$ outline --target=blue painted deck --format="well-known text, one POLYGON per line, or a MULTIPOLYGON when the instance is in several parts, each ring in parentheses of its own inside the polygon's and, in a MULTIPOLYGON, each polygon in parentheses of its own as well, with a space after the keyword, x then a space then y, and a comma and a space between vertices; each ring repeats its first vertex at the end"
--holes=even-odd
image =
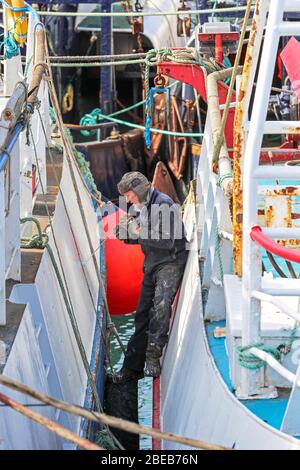
MULTIPOLYGON (((242 403, 253 413, 267 423, 277 429, 280 429, 281 424, 287 404, 289 395, 289 390, 282 393, 282 395, 275 399, 245 400, 242 403)), ((224 381, 231 392, 235 393, 230 379, 229 370, 229 362, 225 346, 225 338, 215 338, 213 334, 215 327, 226 327, 225 320, 206 324, 206 330, 210 348, 216 364, 224 381)), ((279 181, 269 180, 260 181, 260 185, 266 185, 275 186, 278 184, 284 186, 300 186, 300 181, 293 181, 281 180, 279 181)), ((272 272, 274 277, 279 277, 269 260, 264 250, 262 258, 267 272, 272 272)), ((289 278, 290 276, 285 261, 281 258, 274 256, 277 263, 289 278)), ((300 196, 293 197, 293 204, 292 208, 294 212, 300 213, 300 196)), ((299 264, 293 263, 292 264, 296 273, 299 277, 300 272, 300 268, 299 264)), ((263 200, 261 196, 258 197, 258 205, 262 207, 263 200)), ((299 226, 300 219, 293 220, 293 226, 299 226)), ((231 259, 231 269, 233 273, 232 261, 231 259)))
MULTIPOLYGON (((281 424, 288 401, 288 396, 280 397, 280 396, 275 399, 243 400, 242 403, 253 413, 267 423, 277 429, 280 429, 281 424)), ((225 327, 227 322, 223 321, 219 321, 208 323, 206 325, 206 329, 209 345, 217 367, 224 381, 232 393, 235 393, 230 379, 229 370, 229 362, 225 346, 225 338, 215 338, 213 334, 216 327, 225 327)))

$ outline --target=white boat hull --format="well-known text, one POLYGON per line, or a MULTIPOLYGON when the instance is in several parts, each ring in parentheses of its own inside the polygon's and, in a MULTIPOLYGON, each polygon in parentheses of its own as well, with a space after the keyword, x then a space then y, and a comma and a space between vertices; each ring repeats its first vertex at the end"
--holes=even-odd
MULTIPOLYGON (((86 406, 89 394, 87 386, 87 376, 59 285, 58 280, 47 250, 45 250, 40 263, 34 284, 16 284, 9 299, 13 302, 27 304, 10 352, 3 370, 3 374, 34 389, 70 403, 86 406)), ((65 157, 61 185, 66 202, 70 223, 60 193, 58 196, 53 223, 56 242, 61 258, 65 276, 79 331, 88 361, 96 364, 94 357, 99 350, 99 345, 95 342, 96 330, 103 320, 100 306, 98 309, 99 286, 94 264, 89 249, 86 235, 68 165, 65 157), (99 319, 96 326, 96 311, 99 319)), ((51 432, 11 409, 6 407, 0 409, 0 449, 26 450, 74 448, 75 446, 65 441, 51 432)), ((91 198, 85 190, 74 163, 72 162, 94 249, 98 254, 99 242, 99 226, 96 213, 93 207, 91 198)), ((34 406, 33 410, 66 427, 78 435, 82 433, 82 422, 81 418, 66 414, 51 407, 38 407, 34 406)), ((34 404, 39 403, 29 397, 1 386, 0 391, 24 404, 34 404)), ((60 265, 52 234, 50 241, 58 266, 60 265)), ((91 370, 97 375, 98 370, 91 370)))
MULTIPOLYGON (((164 360, 161 381, 161 430, 166 431, 220 445, 230 448, 243 449, 300 449, 300 441, 273 428, 253 414, 237 399, 224 382, 214 361, 208 342, 203 317, 200 279, 197 249, 189 253, 189 258, 185 273, 177 310, 164 360)), ((188 449, 183 445, 163 441, 162 446, 165 450, 188 449)))

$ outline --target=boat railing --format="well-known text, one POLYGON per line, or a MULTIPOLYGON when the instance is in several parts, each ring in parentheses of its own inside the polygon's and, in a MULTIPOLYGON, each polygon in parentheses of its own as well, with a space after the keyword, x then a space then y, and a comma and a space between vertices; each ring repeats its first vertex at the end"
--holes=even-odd
POLYGON ((42 129, 42 125, 47 128, 48 108, 48 101, 47 84, 42 80, 45 69, 44 59, 45 55, 45 36, 43 27, 30 12, 27 40, 27 60, 23 71, 21 64, 21 56, 5 60, 4 73, 4 95, 0 97, 0 107, 1 111, 0 124, 0 325, 6 325, 6 280, 11 279, 19 282, 21 278, 21 256, 20 241, 21 237, 20 218, 29 217, 32 213, 35 197, 42 183, 46 184, 45 145, 45 139, 42 129), (39 165, 39 178, 35 178, 35 169, 39 165))
MULTIPOLYGON (((282 279, 279 284, 275 278, 266 289, 262 276, 262 262, 263 252, 262 247, 273 253, 290 261, 300 262, 299 252, 280 245, 273 240, 290 240, 295 239, 299 243, 300 235, 300 229, 292 225, 292 221, 286 222, 286 214, 276 220, 267 221, 267 228, 260 228, 258 220, 258 205, 259 181, 261 185, 263 180, 271 180, 276 182, 286 180, 300 180, 300 166, 268 165, 260 165, 260 152, 264 134, 283 135, 299 134, 300 123, 296 121, 266 121, 268 107, 280 36, 299 35, 299 21, 284 21, 284 14, 288 12, 300 12, 300 1, 290 0, 270 0, 268 17, 252 111, 251 120, 244 125, 247 137, 244 155, 243 184, 243 252, 242 299, 242 347, 250 349, 251 353, 268 363, 268 365, 295 385, 295 376, 277 361, 265 352, 254 346, 261 343, 261 303, 266 302, 277 306, 284 313, 298 321, 300 316, 299 312, 293 310, 281 300, 275 297, 300 296, 300 289, 295 286, 295 280, 289 279, 282 279)), ((246 398, 256 395, 269 396, 268 387, 264 386, 264 375, 259 368, 241 367, 241 385, 240 396, 246 398)), ((285 192, 278 189, 276 196, 294 196, 285 192)), ((288 185, 292 190, 290 181, 288 185)))
POLYGON ((232 251, 232 225, 229 206, 229 200, 220 186, 219 176, 213 170, 213 164, 212 160, 214 149, 213 135, 209 112, 207 116, 199 163, 197 178, 197 227, 199 242, 199 249, 200 269, 202 280, 203 291, 208 294, 203 296, 204 300, 205 318, 210 320, 224 318, 225 314, 225 306, 223 286, 223 276, 230 272, 230 262, 232 251))
MULTIPOLYGON (((251 239, 267 251, 284 259, 296 263, 300 263, 300 255, 299 251, 287 248, 276 242, 271 238, 280 239, 290 239, 292 237, 300 239, 300 229, 296 228, 267 228, 263 229, 259 226, 254 226, 251 231, 251 239)), ((297 322, 300 322, 300 313, 275 296, 284 296, 291 295, 300 296, 300 288, 287 290, 286 288, 273 288, 271 294, 265 290, 259 291, 254 291, 250 294, 255 300, 266 302, 274 306, 297 322)), ((264 361, 273 369, 291 383, 300 386, 300 382, 297 382, 296 375, 283 366, 270 354, 255 347, 248 349, 248 353, 253 355, 264 361)))

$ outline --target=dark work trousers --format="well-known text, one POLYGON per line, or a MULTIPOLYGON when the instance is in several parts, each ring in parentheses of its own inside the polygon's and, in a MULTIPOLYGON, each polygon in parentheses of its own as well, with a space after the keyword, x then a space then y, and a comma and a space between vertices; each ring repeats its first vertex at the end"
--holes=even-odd
POLYGON ((162 349, 168 341, 169 322, 172 304, 183 275, 185 264, 170 263, 161 266, 149 273, 145 272, 135 317, 135 331, 128 343, 123 366, 136 371, 142 371, 144 367, 148 343, 153 343, 162 349))

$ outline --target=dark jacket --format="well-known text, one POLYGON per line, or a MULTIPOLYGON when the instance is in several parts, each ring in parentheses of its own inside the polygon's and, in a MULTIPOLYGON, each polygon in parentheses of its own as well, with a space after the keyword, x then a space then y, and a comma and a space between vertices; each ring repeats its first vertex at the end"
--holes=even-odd
POLYGON ((179 208, 170 197, 163 193, 159 192, 155 189, 151 187, 150 194, 150 200, 142 209, 137 219, 140 229, 140 233, 139 237, 135 242, 140 244, 145 257, 144 264, 144 272, 150 272, 163 264, 174 263, 185 264, 187 259, 188 252, 187 249, 188 243, 185 236, 185 232, 179 208))

